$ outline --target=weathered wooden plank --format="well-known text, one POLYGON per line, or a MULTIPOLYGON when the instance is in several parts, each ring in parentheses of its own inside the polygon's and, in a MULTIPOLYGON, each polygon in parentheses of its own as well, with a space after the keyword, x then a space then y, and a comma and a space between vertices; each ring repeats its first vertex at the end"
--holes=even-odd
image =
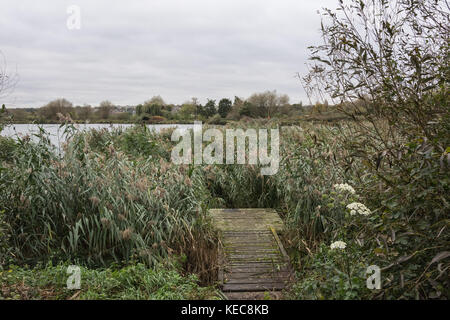
POLYGON ((240 230, 234 230, 228 231, 224 230, 223 233, 223 234, 227 235, 228 234, 233 235, 238 234, 236 235, 243 234, 270 234, 270 231, 268 230, 262 229, 258 229, 254 230, 249 228, 244 231, 240 230))
POLYGON ((282 267, 278 269, 273 268, 273 266, 263 266, 257 265, 253 266, 243 265, 241 266, 235 266, 228 268, 229 267, 224 267, 224 271, 228 274, 238 274, 243 273, 241 274, 252 273, 264 273, 287 272, 290 270, 287 266, 282 267))
POLYGON ((287 266, 281 265, 278 267, 264 265, 258 264, 254 264, 248 263, 250 264, 240 264, 229 266, 224 266, 224 274, 227 275, 232 273, 235 274, 241 272, 245 273, 255 271, 253 272, 258 272, 275 273, 285 271, 289 271, 289 269, 285 267, 287 266))
POLYGON ((224 279, 224 284, 264 284, 281 283, 281 284, 285 283, 290 280, 289 279, 288 277, 270 276, 272 277, 258 278, 253 277, 243 278, 229 278, 224 279))
POLYGON ((280 278, 284 279, 292 277, 291 276, 290 272, 286 270, 284 271, 278 271, 266 270, 258 271, 257 269, 251 272, 244 270, 237 272, 236 271, 232 272, 227 272, 227 279, 247 279, 260 278, 264 279, 271 278, 280 278))
POLYGON ((263 239, 262 240, 254 239, 237 239, 239 240, 231 241, 224 241, 223 244, 225 246, 242 246, 246 244, 257 246, 266 246, 278 248, 278 247, 275 242, 271 241, 263 239))
POLYGON ((270 227, 271 230, 274 236, 274 238, 278 246, 283 257, 286 261, 289 261, 289 258, 275 230, 273 227, 270 227))
POLYGON ((245 236, 237 237, 223 237, 224 243, 234 243, 245 242, 268 243, 272 243, 272 236, 267 235, 269 236, 250 237, 243 237, 245 236))
POLYGON ((268 238, 272 235, 270 233, 266 233, 250 232, 241 232, 239 233, 223 233, 224 237, 224 239, 231 238, 243 238, 241 237, 250 238, 268 238))
POLYGON ((220 268, 219 280, 222 284, 223 291, 263 291, 282 290, 290 279, 292 274, 284 251, 276 233, 283 229, 283 222, 274 209, 255 209, 211 209, 210 213, 216 227, 222 232, 222 249, 220 255, 220 268))
POLYGON ((255 233, 243 233, 241 234, 224 234, 223 238, 226 240, 229 239, 270 239, 272 235, 267 233, 259 233, 261 234, 255 233))
POLYGON ((225 292, 239 292, 260 291, 269 291, 282 290, 286 287, 284 283, 273 282, 275 283, 257 284, 224 284, 222 290, 225 292))
POLYGON ((241 250, 245 249, 266 250, 279 250, 277 246, 275 246, 272 242, 271 244, 263 243, 224 243, 223 246, 224 250, 241 250))
POLYGON ((224 241, 238 241, 247 240, 247 241, 251 240, 266 241, 270 242, 272 238, 272 235, 266 234, 262 235, 231 235, 225 236, 223 237, 224 241))
POLYGON ((250 247, 252 248, 238 249, 232 248, 226 249, 224 250, 225 254, 230 255, 244 255, 248 254, 259 255, 279 255, 279 252, 275 249, 260 248, 250 247))
POLYGON ((253 243, 258 244, 273 245, 277 246, 276 245, 272 240, 270 236, 266 236, 268 237, 262 237, 256 238, 250 237, 244 238, 246 237, 233 237, 235 238, 230 237, 226 238, 224 236, 222 243, 226 244, 227 243, 233 243, 237 244, 244 243, 253 243))
MULTIPOLYGON (((257 259, 246 262, 247 263, 254 263, 254 265, 266 266, 270 266, 275 267, 281 264, 275 263, 274 264, 273 260, 255 260, 257 259)), ((225 260, 224 265, 232 266, 236 266, 244 263, 240 262, 237 262, 239 261, 234 262, 227 257, 226 258, 226 262, 225 260)), ((286 264, 283 260, 281 260, 283 265, 286 264)))
POLYGON ((276 248, 260 247, 255 247, 243 248, 245 247, 240 248, 230 247, 226 247, 228 248, 223 248, 223 250, 226 255, 233 254, 240 254, 238 255, 247 254, 256 254, 254 253, 261 255, 265 254, 280 255, 280 251, 276 248))
POLYGON ((237 240, 242 239, 259 239, 257 240, 263 239, 267 239, 267 240, 271 239, 272 236, 273 235, 264 233, 265 234, 261 234, 253 233, 255 234, 249 233, 245 234, 245 233, 241 234, 225 234, 223 237, 224 240, 228 240, 228 239, 232 240, 233 239, 237 240))
POLYGON ((268 230, 261 229, 255 230, 248 228, 250 229, 243 230, 245 231, 239 230, 228 231, 224 230, 223 233, 225 235, 270 235, 270 231, 268 230))
POLYGON ((284 259, 281 257, 266 257, 262 256, 250 257, 239 257, 234 256, 236 257, 228 257, 227 260, 233 263, 239 262, 252 263, 273 263, 271 264, 281 263, 279 264, 285 263, 284 259))
POLYGON ((272 243, 270 244, 264 244, 266 245, 255 243, 248 243, 248 246, 244 243, 226 243, 228 244, 223 244, 223 249, 228 251, 231 250, 238 250, 236 251, 243 250, 269 250, 267 251, 273 250, 279 252, 279 248, 272 243))
POLYGON ((234 210, 220 209, 212 209, 209 211, 213 219, 215 225, 219 230, 226 231, 248 231, 249 229, 267 231, 268 226, 273 226, 277 231, 281 231, 283 228, 283 222, 275 210, 271 209, 249 208, 251 209, 238 209, 234 210))
POLYGON ((264 259, 263 257, 259 258, 246 259, 244 258, 236 258, 230 259, 228 256, 227 259, 226 265, 231 265, 231 266, 235 265, 250 264, 258 264, 262 266, 270 266, 275 267, 284 265, 287 263, 280 257, 275 259, 269 258, 264 259))
POLYGON ((231 253, 227 253, 227 255, 231 260, 236 259, 247 259, 247 258, 251 260, 256 259, 254 260, 261 261, 257 259, 261 259, 264 258, 264 260, 277 260, 280 258, 280 254, 278 252, 274 253, 260 252, 229 252, 231 253))
POLYGON ((264 239, 249 239, 242 238, 238 239, 230 239, 232 240, 227 239, 224 241, 223 242, 224 245, 228 245, 229 244, 234 245, 238 245, 247 244, 245 243, 263 246, 273 246, 277 247, 275 243, 270 241, 269 242, 270 238, 264 239))

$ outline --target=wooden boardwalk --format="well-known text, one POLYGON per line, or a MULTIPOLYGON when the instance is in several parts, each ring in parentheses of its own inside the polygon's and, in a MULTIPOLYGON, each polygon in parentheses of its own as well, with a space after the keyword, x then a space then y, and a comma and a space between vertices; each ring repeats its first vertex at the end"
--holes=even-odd
POLYGON ((292 278, 292 273, 288 257, 278 237, 278 233, 283 229, 283 223, 276 211, 272 209, 210 209, 214 224, 222 233, 222 244, 220 258, 219 280, 224 292, 244 292, 267 291, 276 291, 284 289, 286 285, 292 278))

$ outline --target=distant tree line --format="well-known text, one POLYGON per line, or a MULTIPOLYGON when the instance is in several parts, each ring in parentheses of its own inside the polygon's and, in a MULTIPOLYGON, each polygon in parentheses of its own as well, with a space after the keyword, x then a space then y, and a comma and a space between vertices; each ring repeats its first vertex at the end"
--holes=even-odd
POLYGON ((301 117, 315 115, 327 117, 331 113, 336 112, 336 107, 328 105, 327 101, 304 107, 301 103, 290 104, 289 95, 279 94, 274 90, 251 94, 252 95, 246 99, 235 96, 233 100, 224 97, 218 101, 209 98, 203 106, 196 97, 179 105, 166 103, 162 97, 158 95, 136 106, 118 106, 108 100, 103 101, 97 106, 86 105, 78 106, 63 98, 54 100, 39 108, 21 108, 11 109, 7 108, 7 112, 12 116, 13 122, 20 123, 59 123, 61 115, 68 116, 75 122, 104 122, 149 123, 178 122, 187 122, 195 120, 218 124, 222 124, 228 121, 238 121, 244 118, 262 118, 269 119, 273 118, 294 119, 301 117))

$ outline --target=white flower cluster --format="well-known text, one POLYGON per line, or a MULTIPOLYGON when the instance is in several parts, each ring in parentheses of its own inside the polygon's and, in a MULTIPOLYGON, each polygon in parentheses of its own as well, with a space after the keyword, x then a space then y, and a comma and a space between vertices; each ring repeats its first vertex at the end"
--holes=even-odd
POLYGON ((350 210, 350 215, 354 215, 358 213, 358 214, 367 216, 371 214, 371 212, 364 204, 356 202, 354 202, 347 205, 346 208, 350 210))
POLYGON ((331 249, 345 249, 346 247, 346 243, 342 241, 335 241, 337 242, 333 242, 330 246, 331 249))
POLYGON ((353 187, 345 183, 341 184, 336 184, 333 186, 336 190, 341 191, 348 192, 352 194, 355 194, 355 191, 353 187))

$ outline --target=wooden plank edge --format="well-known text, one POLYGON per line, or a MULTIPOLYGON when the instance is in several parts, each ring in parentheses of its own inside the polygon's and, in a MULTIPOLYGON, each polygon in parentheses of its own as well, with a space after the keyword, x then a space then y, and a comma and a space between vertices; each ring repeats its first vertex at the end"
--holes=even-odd
POLYGON ((288 267, 292 279, 296 278, 295 277, 292 266, 290 262, 290 259, 285 250, 279 238, 277 233, 273 227, 271 226, 269 227, 278 245, 281 252, 288 267))

